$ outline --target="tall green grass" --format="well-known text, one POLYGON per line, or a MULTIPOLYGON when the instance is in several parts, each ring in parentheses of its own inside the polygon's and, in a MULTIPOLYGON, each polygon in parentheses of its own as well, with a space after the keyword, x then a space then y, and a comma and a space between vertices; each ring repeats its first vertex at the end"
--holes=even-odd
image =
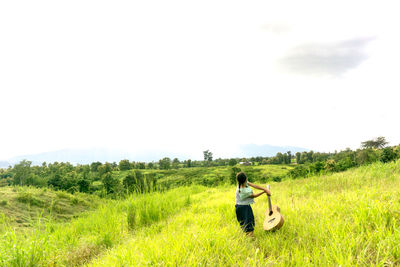
POLYGON ((0 266, 78 266, 84 264, 91 266, 264 266, 272 265, 285 266, 299 265, 304 266, 387 266, 400 265, 400 161, 387 164, 377 163, 340 173, 297 180, 286 180, 280 183, 271 183, 273 204, 278 204, 285 219, 284 228, 272 233, 263 231, 262 224, 268 204, 265 196, 258 198, 253 206, 256 222, 255 239, 245 236, 241 231, 234 213, 235 186, 223 186, 208 188, 200 186, 182 187, 163 193, 154 193, 132 196, 125 200, 109 200, 95 211, 86 213, 67 223, 38 220, 32 229, 24 232, 13 228, 5 215, 0 214, 0 266))
POLYGON ((189 197, 201 192, 205 188, 197 186, 189 188, 181 188, 162 194, 157 192, 143 195, 131 195, 127 200, 111 200, 105 205, 74 220, 63 224, 50 221, 45 223, 38 218, 36 225, 30 230, 26 232, 17 231, 11 227, 4 227, 5 221, 0 215, 0 222, 3 226, 2 232, 0 232, 0 266, 46 266, 50 265, 63 266, 77 266, 89 261, 94 256, 122 242, 135 232, 130 230, 149 225, 181 211, 181 209, 190 205, 189 197))
POLYGON ((139 229, 136 234, 91 262, 90 266, 260 266, 387 266, 400 265, 400 162, 387 164, 377 163, 342 173, 299 180, 288 180, 281 183, 272 183, 272 202, 280 206, 285 222, 283 228, 275 232, 264 232, 262 224, 267 206, 267 197, 258 198, 253 206, 256 220, 255 239, 248 238, 241 232, 235 217, 234 208, 235 187, 218 188, 208 192, 208 197, 198 202, 170 219, 168 223, 162 222, 139 229))
MULTIPOLYGON (((84 211, 96 208, 98 204, 104 201, 95 196, 81 193, 70 194, 65 192, 55 191, 46 188, 18 187, 0 187, 0 214, 4 214, 10 227, 20 228, 19 230, 25 228, 29 228, 36 222, 39 216, 43 222, 51 218, 56 221, 67 221, 77 216, 84 211)), ((4 228, 6 226, 0 224, 0 228, 4 228)))

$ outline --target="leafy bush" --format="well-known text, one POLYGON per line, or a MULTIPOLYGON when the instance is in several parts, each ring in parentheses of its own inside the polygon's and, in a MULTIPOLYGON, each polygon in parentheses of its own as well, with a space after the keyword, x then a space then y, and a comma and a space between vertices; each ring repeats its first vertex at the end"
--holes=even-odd
POLYGON ((228 166, 235 166, 237 164, 237 160, 232 158, 233 159, 230 159, 228 164, 230 165, 228 166))
POLYGON ((308 174, 308 168, 302 165, 298 165, 293 169, 288 172, 288 174, 291 178, 306 177, 308 174))
POLYGON ((309 165, 309 173, 312 174, 318 174, 322 171, 323 171, 325 166, 323 165, 326 165, 322 162, 316 162, 314 163, 309 165))
POLYGON ((356 156, 355 159, 357 164, 360 165, 369 164, 375 162, 379 159, 379 152, 376 150, 370 148, 368 149, 359 150, 356 152, 356 156))
POLYGON ((259 182, 264 183, 269 181, 270 179, 270 177, 266 175, 263 175, 263 176, 259 178, 259 182))
POLYGON ((230 183, 232 184, 236 184, 237 180, 236 182, 236 174, 241 171, 241 169, 237 167, 232 167, 230 173, 230 183))
POLYGON ((246 166, 241 170, 246 173, 247 176, 249 181, 252 182, 259 180, 262 176, 261 171, 260 169, 246 166))
POLYGON ((345 157, 345 158, 338 161, 336 165, 338 171, 343 171, 355 166, 356 166, 356 163, 349 157, 345 157))
POLYGON ((380 161, 384 163, 390 162, 396 159, 398 156, 395 151, 394 151, 392 147, 387 147, 385 148, 384 148, 380 157, 380 161))
POLYGON ((48 182, 46 178, 40 177, 40 176, 35 174, 31 174, 27 179, 26 183, 28 184, 26 185, 30 185, 38 187, 46 187, 48 184, 48 182))
POLYGON ((86 193, 89 192, 90 185, 90 181, 87 179, 81 178, 77 183, 79 187, 79 191, 82 192, 86 193))
POLYGON ((277 182, 281 182, 282 181, 282 177, 280 176, 276 176, 272 178, 272 181, 277 182))
POLYGON ((324 168, 326 171, 330 171, 332 172, 336 171, 336 163, 334 159, 330 159, 326 161, 325 164, 324 168))
POLYGON ((120 183, 120 181, 114 177, 113 177, 111 173, 107 172, 102 177, 102 181, 105 189, 107 193, 108 194, 115 193, 117 190, 117 188, 120 183))

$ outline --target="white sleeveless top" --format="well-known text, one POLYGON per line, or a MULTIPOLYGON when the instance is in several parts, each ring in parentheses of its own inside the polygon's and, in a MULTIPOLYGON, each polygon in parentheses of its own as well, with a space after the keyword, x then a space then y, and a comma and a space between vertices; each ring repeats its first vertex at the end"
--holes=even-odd
POLYGON ((245 188, 240 188, 240 193, 238 186, 236 189, 236 200, 235 204, 238 205, 249 205, 255 203, 253 198, 248 197, 253 194, 253 193, 250 187, 249 189, 248 183, 245 188))

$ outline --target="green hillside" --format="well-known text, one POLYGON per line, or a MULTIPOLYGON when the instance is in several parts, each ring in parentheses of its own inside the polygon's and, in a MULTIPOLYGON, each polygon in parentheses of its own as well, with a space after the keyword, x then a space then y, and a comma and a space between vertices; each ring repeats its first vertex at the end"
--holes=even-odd
POLYGON ((255 240, 244 236, 239 229, 233 209, 235 187, 224 187, 209 191, 209 197, 178 214, 167 223, 161 223, 155 226, 142 229, 129 239, 92 262, 90 266, 124 266, 139 265, 194 266, 203 265, 226 266, 258 266, 277 265, 282 266, 299 265, 336 266, 373 265, 384 266, 400 264, 400 211, 400 163, 374 164, 349 171, 324 177, 314 177, 309 179, 293 180, 272 184, 273 201, 280 206, 286 221, 282 229, 274 233, 265 233, 262 228, 262 223, 267 204, 266 197, 257 200, 254 208, 256 219, 255 240))
POLYGON ((89 210, 96 208, 101 201, 98 197, 84 194, 77 194, 73 195, 62 191, 54 191, 47 188, 43 189, 28 187, 0 187, 0 222, 2 222, 13 227, 22 228, 29 227, 36 223, 39 218, 43 221, 47 221, 51 219, 54 221, 66 221, 78 216, 83 212, 89 210))
POLYGON ((377 163, 329 175, 293 180, 285 180, 279 183, 271 182, 272 202, 280 206, 286 222, 282 229, 273 233, 263 232, 262 223, 267 204, 266 196, 258 198, 253 206, 256 222, 255 239, 251 239, 242 233, 236 220, 234 210, 235 186, 222 185, 214 187, 194 186, 176 188, 163 193, 157 192, 132 196, 125 200, 109 200, 98 208, 68 222, 50 222, 40 226, 34 226, 32 233, 22 234, 10 227, 2 227, 0 234, 0 266, 78 266, 82 265, 97 266, 196 266, 200 265, 217 266, 257 266, 276 265, 281 266, 298 265, 335 266, 373 265, 387 266, 400 264, 400 212, 400 161, 385 164, 377 163))
MULTIPOLYGON (((218 185, 229 183, 232 167, 228 166, 220 166, 216 167, 199 167, 164 170, 141 170, 144 175, 153 174, 157 180, 157 184, 163 188, 169 188, 178 187, 184 185, 190 185, 194 184, 207 186, 218 185)), ((241 166, 237 165, 236 168, 239 168, 247 173, 250 180, 255 181, 272 181, 277 179, 280 180, 286 176, 288 172, 295 167, 292 165, 269 165, 247 166, 241 166)), ((128 175, 132 171, 114 171, 113 175, 121 180, 128 175)))

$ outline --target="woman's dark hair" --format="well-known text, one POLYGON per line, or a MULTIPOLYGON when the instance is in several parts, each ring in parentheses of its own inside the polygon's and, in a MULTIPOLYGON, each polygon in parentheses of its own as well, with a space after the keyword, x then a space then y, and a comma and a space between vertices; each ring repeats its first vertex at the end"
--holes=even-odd
POLYGON ((247 177, 245 173, 243 172, 239 172, 238 174, 237 172, 236 178, 238 182, 238 183, 239 193, 240 191, 240 186, 246 181, 247 177))

